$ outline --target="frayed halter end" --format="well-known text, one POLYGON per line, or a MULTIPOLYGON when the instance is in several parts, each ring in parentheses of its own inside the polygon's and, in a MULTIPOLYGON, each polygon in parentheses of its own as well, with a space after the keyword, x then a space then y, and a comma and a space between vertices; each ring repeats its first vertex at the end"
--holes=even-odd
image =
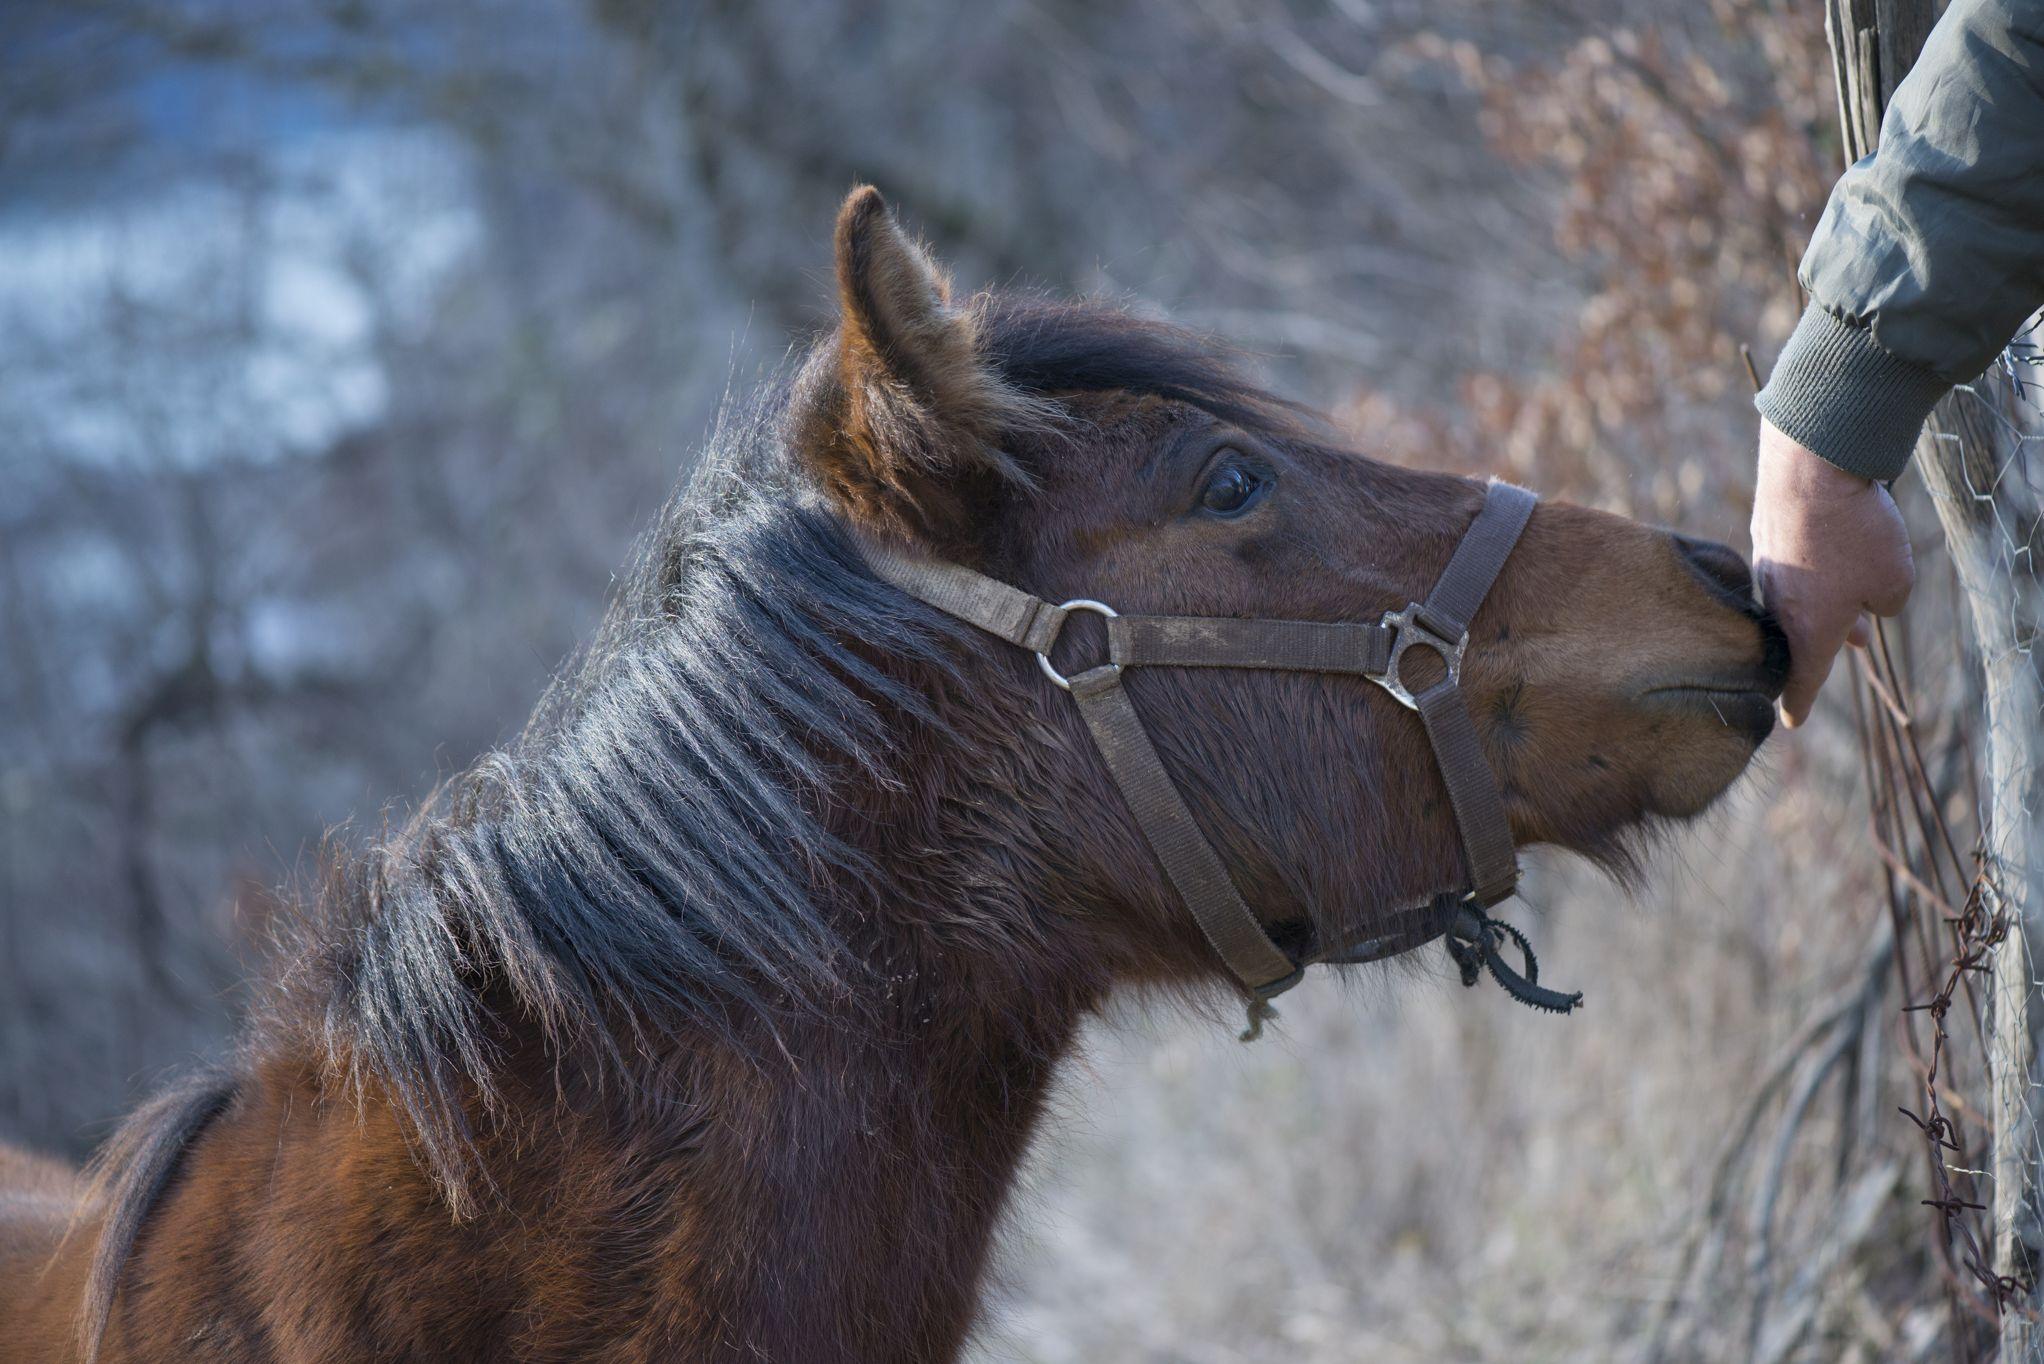
POLYGON ((1473 987, 1485 970, 1514 1000, 1536 1009, 1566 1015, 1584 1004, 1582 991, 1564 993, 1538 985, 1538 961, 1525 935, 1508 923, 1492 917, 1467 900, 1462 903, 1444 941, 1466 987, 1473 987), (1524 970, 1522 974, 1501 957, 1500 945, 1507 936, 1519 950, 1524 970))

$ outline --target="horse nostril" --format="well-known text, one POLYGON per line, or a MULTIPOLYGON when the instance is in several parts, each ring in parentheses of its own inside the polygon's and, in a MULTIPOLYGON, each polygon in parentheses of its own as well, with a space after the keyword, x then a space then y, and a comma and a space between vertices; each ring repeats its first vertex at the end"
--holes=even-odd
POLYGON ((1725 544, 1677 534, 1673 536, 1677 550, 1687 566, 1704 578, 1708 584, 1731 595, 1742 608, 1750 606, 1753 594, 1753 584, 1750 570, 1744 559, 1734 550, 1725 544))

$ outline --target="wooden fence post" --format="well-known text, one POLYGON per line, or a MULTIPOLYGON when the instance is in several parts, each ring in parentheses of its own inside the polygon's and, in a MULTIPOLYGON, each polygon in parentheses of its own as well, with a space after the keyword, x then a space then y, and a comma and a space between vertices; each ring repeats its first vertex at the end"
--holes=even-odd
MULTIPOLYGON (((1967 606, 1975 662, 1982 670, 1987 724, 1980 820, 1985 845, 1984 886, 1989 908, 2008 915, 2009 934, 1993 957, 1991 999, 1992 1152, 1990 1164, 1995 1272, 2028 1284, 2035 1275, 2040 1237, 2037 1202, 2044 1159, 2032 1110, 2036 1089, 2034 1030, 2042 1013, 2032 970, 2044 933, 2044 691, 2033 650, 2044 605, 2036 560, 2040 502, 2025 459, 2026 446, 2044 435, 2035 403, 2026 403, 2013 378, 1998 368, 1940 402, 1919 443, 1914 462, 1932 497, 1967 606)), ((1827 21, 1847 163, 1874 149, 1887 101, 1918 54, 1936 16, 1935 0, 1826 0, 1827 21)), ((2044 1331, 2037 1326, 2038 1294, 2026 1288, 2000 1320, 2002 1364, 2044 1362, 2044 1331)))

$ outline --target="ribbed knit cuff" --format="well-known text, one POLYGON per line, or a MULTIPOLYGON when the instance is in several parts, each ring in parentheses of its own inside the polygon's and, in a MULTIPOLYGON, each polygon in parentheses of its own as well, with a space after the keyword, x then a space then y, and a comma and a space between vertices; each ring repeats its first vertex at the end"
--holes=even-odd
POLYGON ((1925 419, 1949 386, 1943 379, 1884 350, 1866 328, 1853 326, 1813 303, 1807 309, 1776 362, 1767 385, 1755 400, 1757 409, 1775 427, 1843 471, 1872 480, 1887 481, 1897 477, 1906 466, 1925 419))

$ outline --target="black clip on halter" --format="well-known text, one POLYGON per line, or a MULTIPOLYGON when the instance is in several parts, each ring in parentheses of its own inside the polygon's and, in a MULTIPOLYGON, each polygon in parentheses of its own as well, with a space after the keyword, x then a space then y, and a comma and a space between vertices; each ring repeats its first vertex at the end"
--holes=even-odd
POLYGON ((1538 962, 1527 938, 1512 925, 1492 917, 1470 899, 1460 900, 1444 941, 1459 970, 1464 987, 1474 987, 1485 969, 1514 1000, 1534 1008, 1566 1015, 1583 1003, 1583 992, 1564 993, 1538 985, 1538 962), (1501 958, 1499 947, 1506 936, 1519 948, 1524 968, 1523 976, 1501 958))

